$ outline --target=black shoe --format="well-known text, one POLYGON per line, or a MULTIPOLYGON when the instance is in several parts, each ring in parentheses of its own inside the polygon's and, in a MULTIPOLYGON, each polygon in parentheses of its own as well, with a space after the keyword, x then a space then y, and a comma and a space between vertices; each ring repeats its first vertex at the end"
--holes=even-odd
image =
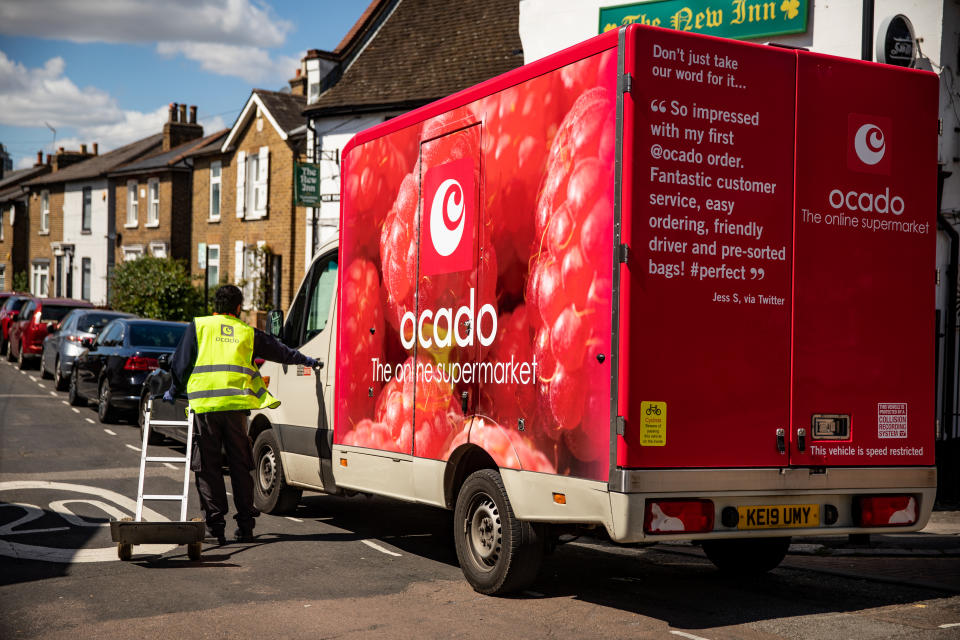
POLYGON ((216 539, 217 543, 222 546, 226 544, 226 538, 224 530, 213 530, 207 529, 207 538, 212 538, 216 539))
POLYGON ((235 540, 242 543, 253 542, 254 540, 254 535, 252 530, 242 529, 244 528, 237 528, 234 533, 235 540))

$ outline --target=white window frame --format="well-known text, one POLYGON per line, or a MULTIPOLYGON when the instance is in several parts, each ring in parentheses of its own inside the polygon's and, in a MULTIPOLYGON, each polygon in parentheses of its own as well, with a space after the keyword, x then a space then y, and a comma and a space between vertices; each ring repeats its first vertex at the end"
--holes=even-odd
POLYGON ((148 206, 147 219, 145 227, 152 228, 160 227, 160 208, 159 181, 156 177, 148 180, 148 206))
POLYGON ((81 233, 92 233, 92 220, 93 214, 92 210, 93 204, 92 187, 88 186, 81 189, 81 233), (89 210, 87 208, 88 204, 87 199, 89 196, 89 210), (90 226, 84 226, 86 222, 90 226), (89 211, 89 218, 87 215, 89 211))
POLYGON ((210 199, 208 217, 208 221, 219 221, 221 216, 222 198, 222 161, 215 161, 210 164, 210 199), (214 215, 214 202, 216 202, 216 215, 214 215), (217 188, 215 197, 214 193, 214 184, 217 188), (216 175, 213 173, 216 168, 216 175))
POLYGON ((91 300, 92 280, 92 259, 88 257, 83 257, 81 260, 81 299, 85 300, 89 302, 91 300))
POLYGON ((6 290, 6 265, 0 264, 0 290, 6 290))
POLYGON ((49 291, 49 277, 50 265, 47 263, 33 263, 31 266, 31 293, 35 296, 44 298, 48 297, 49 291))
MULTIPOLYGON (((4 241, 5 237, 4 232, 4 210, 0 208, 0 242, 4 241)), ((0 290, 4 290, 4 287, 0 286, 0 290)), ((12 212, 10 217, 12 220, 12 212)))
POLYGON ((161 258, 165 258, 169 257, 168 245, 164 242, 149 242, 149 248, 150 254, 154 257, 161 258))
POLYGON ((143 245, 127 245, 122 247, 122 254, 124 262, 132 261, 143 257, 144 253, 144 249, 143 245))
POLYGON ((49 191, 41 191, 41 199, 40 234, 49 234, 50 228, 49 229, 50 207, 50 196, 49 191))
POLYGON ((127 183, 127 214, 125 228, 134 228, 138 226, 138 211, 139 203, 138 188, 139 186, 137 180, 129 180, 127 183))
POLYGON ((219 272, 220 264, 220 245, 208 245, 207 261, 208 275, 207 287, 209 288, 218 286, 220 276, 219 272), (216 253, 214 258, 214 252, 216 253))

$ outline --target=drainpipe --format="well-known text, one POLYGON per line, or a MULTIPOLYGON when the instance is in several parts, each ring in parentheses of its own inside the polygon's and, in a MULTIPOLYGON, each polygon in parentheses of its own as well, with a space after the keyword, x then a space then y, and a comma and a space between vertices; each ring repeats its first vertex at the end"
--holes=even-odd
POLYGON ((874 17, 874 0, 863 0, 862 23, 862 39, 861 56, 864 61, 873 61, 873 39, 874 17))

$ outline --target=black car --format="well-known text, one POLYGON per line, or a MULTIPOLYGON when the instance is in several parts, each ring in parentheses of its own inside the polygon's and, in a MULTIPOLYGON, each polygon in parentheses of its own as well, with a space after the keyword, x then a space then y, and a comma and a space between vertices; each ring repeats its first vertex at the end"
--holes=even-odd
POLYGON ((109 323, 89 348, 76 357, 71 372, 69 387, 69 401, 76 406, 85 405, 88 399, 96 399, 98 406, 98 416, 101 422, 108 423, 114 420, 118 411, 132 411, 138 408, 144 381, 150 371, 157 368, 159 358, 165 354, 172 354, 187 327, 187 323, 131 318, 119 318, 109 323))

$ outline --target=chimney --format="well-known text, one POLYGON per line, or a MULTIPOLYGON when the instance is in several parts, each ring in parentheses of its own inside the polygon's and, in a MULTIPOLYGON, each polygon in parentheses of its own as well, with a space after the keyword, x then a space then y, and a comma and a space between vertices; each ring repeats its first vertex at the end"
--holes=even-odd
POLYGON ((47 166, 51 166, 52 159, 50 154, 47 154, 46 159, 46 164, 47 166))
POLYGON ((74 164, 91 158, 93 154, 89 153, 86 144, 82 144, 79 151, 65 151, 63 147, 60 147, 57 153, 53 156, 52 163, 52 171, 56 172, 74 164))
POLYGON ((99 155, 98 152, 98 142, 94 142, 93 145, 93 155, 95 156, 99 155))
POLYGON ((190 106, 190 122, 187 118, 187 104, 170 103, 168 122, 163 125, 163 135, 162 150, 167 151, 184 143, 203 136, 203 128, 196 123, 196 106, 190 106))
POLYGON ((81 154, 87 154, 87 145, 85 144, 81 144, 81 154))
POLYGON ((38 167, 43 165, 43 152, 38 150, 37 154, 37 158, 36 162, 34 166, 38 167))

